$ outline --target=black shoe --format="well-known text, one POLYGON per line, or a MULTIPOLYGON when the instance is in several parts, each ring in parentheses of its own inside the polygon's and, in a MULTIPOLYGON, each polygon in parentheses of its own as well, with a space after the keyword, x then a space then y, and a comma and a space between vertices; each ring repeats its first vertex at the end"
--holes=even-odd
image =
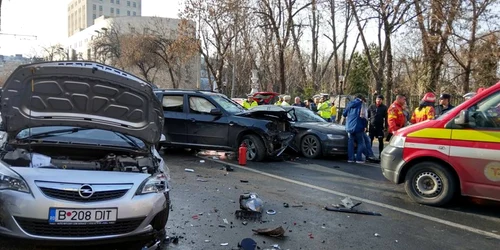
POLYGON ((367 161, 374 163, 379 163, 380 161, 380 159, 377 159, 373 157, 367 157, 367 161))

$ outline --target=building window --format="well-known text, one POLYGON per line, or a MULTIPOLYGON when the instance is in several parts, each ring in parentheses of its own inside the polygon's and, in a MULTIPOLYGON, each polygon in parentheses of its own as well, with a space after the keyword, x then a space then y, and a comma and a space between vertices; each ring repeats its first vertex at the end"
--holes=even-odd
POLYGON ((99 6, 99 11, 103 11, 103 6, 99 6))
POLYGON ((110 0, 110 3, 114 3, 114 0, 110 0))
POLYGON ((96 15, 97 14, 93 14, 93 20, 95 20, 97 18, 96 15))
POLYGON ((134 16, 136 16, 136 12, 134 10, 133 15, 134 16))
POLYGON ((130 6, 130 1, 127 1, 127 6, 131 7, 130 6))
POLYGON ((120 4, 120 0, 116 0, 116 4, 120 4))
POLYGON ((114 8, 110 8, 110 13, 114 14, 112 13, 114 13, 114 8))
POLYGON ((93 10, 96 10, 97 8, 95 4, 93 4, 93 10))
POLYGON ((116 9, 116 14, 119 15, 120 13, 120 9, 116 9))
POLYGON ((137 7, 136 4, 136 2, 133 2, 133 6, 134 8, 137 7))
POLYGON ((127 11, 127 16, 130 16, 130 11, 127 11))

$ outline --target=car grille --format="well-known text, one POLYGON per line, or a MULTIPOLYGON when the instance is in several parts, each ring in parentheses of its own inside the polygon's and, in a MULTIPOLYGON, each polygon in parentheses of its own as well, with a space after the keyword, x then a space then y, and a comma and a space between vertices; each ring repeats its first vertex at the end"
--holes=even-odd
POLYGON ((95 192, 91 197, 87 198, 83 198, 79 195, 78 191, 66 190, 55 189, 40 187, 41 191, 46 195, 50 197, 65 200, 71 201, 92 202, 103 201, 115 199, 119 198, 123 196, 127 193, 128 189, 122 190, 117 190, 105 191, 95 192))
POLYGON ((117 220, 114 224, 102 224, 80 225, 52 225, 48 223, 48 220, 43 220, 15 217, 15 219, 22 229, 26 232, 32 235, 54 237, 89 237, 113 235, 123 234, 131 232, 138 228, 140 224, 144 221, 145 217, 138 218, 117 220))

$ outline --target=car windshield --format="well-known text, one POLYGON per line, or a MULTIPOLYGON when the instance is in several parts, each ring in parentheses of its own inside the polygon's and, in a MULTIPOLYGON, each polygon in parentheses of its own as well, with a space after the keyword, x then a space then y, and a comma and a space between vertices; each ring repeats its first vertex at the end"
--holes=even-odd
POLYGON ((49 142, 55 141, 60 142, 68 142, 82 144, 98 145, 119 147, 142 148, 146 147, 145 143, 139 139, 131 136, 107 130, 83 128, 67 126, 49 126, 47 127, 38 127, 26 129, 19 132, 16 138, 20 140, 27 139, 42 139, 49 142))
POLYGON ((244 111, 245 111, 244 107, 239 104, 236 102, 221 95, 213 95, 212 97, 214 101, 218 103, 222 108, 228 112, 233 114, 240 113, 244 111))
POLYGON ((326 122, 326 121, 312 111, 306 108, 293 108, 295 111, 295 115, 293 115, 293 112, 291 112, 292 116, 295 116, 297 122, 326 122))

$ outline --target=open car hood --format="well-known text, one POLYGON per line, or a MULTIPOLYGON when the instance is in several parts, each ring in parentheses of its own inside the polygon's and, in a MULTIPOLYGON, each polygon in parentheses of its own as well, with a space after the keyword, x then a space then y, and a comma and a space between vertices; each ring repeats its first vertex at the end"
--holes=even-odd
POLYGON ((22 130, 31 127, 54 126, 71 126, 109 130, 133 136, 142 140, 149 145, 156 144, 160 139, 164 121, 161 103, 154 95, 152 85, 132 75, 109 66, 104 65, 93 62, 46 62, 19 66, 9 77, 4 85, 1 97, 3 128, 8 134, 9 140, 14 140, 16 135, 22 130))
POLYGON ((273 105, 260 105, 250 109, 247 111, 240 114, 238 115, 247 116, 257 117, 260 116, 273 116, 283 120, 292 121, 294 121, 291 115, 289 115, 290 112, 294 112, 294 110, 292 109, 288 111, 279 106, 273 105))

